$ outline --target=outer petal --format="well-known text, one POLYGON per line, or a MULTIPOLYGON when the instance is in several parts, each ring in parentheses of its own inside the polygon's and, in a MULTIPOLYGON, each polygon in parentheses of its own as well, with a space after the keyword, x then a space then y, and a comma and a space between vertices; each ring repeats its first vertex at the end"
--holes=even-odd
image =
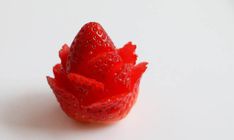
POLYGON ((143 73, 144 73, 147 68, 147 64, 149 63, 146 62, 142 62, 140 63, 135 66, 134 67, 132 70, 132 77, 131 75, 132 83, 133 83, 137 82, 141 77, 143 73))
POLYGON ((114 51, 112 52, 103 53, 101 54, 96 56, 90 60, 88 61, 86 71, 85 73, 90 77, 98 80, 99 81, 103 82, 107 80, 109 71, 117 64, 120 63, 122 63, 122 59, 121 58, 117 52, 118 51, 114 51))
POLYGON ((129 63, 134 64, 136 63, 137 55, 135 53, 136 45, 133 45, 132 42, 129 42, 123 46, 123 48, 118 49, 118 52, 119 54, 122 58, 125 63, 129 63))
POLYGON ((61 64, 57 64, 53 67, 53 71, 55 78, 55 79, 58 84, 63 85, 64 88, 68 89, 72 89, 71 86, 70 82, 67 77, 66 73, 61 64))
POLYGON ((131 92, 132 89, 130 88, 133 86, 131 82, 131 73, 134 66, 135 65, 131 64, 127 63, 129 64, 119 64, 114 67, 108 74, 109 79, 108 83, 111 83, 107 85, 110 87, 108 87, 112 92, 114 95, 123 93, 127 92, 131 92))
POLYGON ((81 113, 82 112, 81 109, 79 100, 71 93, 58 84, 56 80, 50 77, 47 77, 47 80, 57 99, 60 104, 60 105, 64 112, 66 112, 66 114, 72 118, 76 117, 77 115, 77 113, 81 113))
POLYGON ((78 74, 73 73, 69 73, 71 74, 68 74, 68 78, 74 90, 73 94, 78 98, 81 100, 83 105, 87 105, 94 102, 99 100, 105 96, 106 96, 105 92, 104 91, 104 84, 93 79, 89 78, 86 77, 78 74))
POLYGON ((68 57, 70 50, 69 46, 66 44, 65 43, 62 47, 62 48, 59 52, 59 56, 61 60, 61 64, 62 64, 64 70, 66 70, 66 66, 68 58, 68 57))

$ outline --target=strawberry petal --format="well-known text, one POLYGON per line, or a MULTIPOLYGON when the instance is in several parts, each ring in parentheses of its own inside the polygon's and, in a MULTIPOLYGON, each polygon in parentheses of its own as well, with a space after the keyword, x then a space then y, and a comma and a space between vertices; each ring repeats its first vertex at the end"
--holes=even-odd
POLYGON ((104 90, 104 84, 93 79, 89 78, 86 77, 78 74, 73 73, 69 73, 68 75, 68 79, 74 84, 78 86, 83 86, 89 88, 93 90, 104 90))
POLYGON ((109 52, 98 55, 90 60, 87 65, 86 74, 86 75, 103 82, 106 80, 108 72, 118 63, 121 63, 122 61, 121 57, 119 56, 117 52, 113 51, 115 52, 109 52))
POLYGON ((136 63, 137 55, 135 53, 136 45, 133 45, 132 42, 129 42, 123 46, 123 48, 118 49, 118 52, 119 54, 122 58, 125 63, 129 63, 134 64, 136 63))
POLYGON ((132 77, 131 75, 132 79, 132 83, 136 83, 141 77, 143 73, 144 73, 147 68, 147 64, 149 63, 146 62, 142 62, 140 63, 135 66, 134 67, 132 70, 132 77))
POLYGON ((85 77, 81 75, 73 73, 69 73, 71 74, 68 74, 68 80, 69 78, 71 85, 72 83, 73 89, 76 91, 73 94, 80 99, 81 99, 83 104, 86 105, 87 105, 96 101, 103 97, 105 95, 104 92, 104 84, 93 79, 85 77))
POLYGON ((65 43, 62 47, 62 48, 59 52, 59 56, 61 60, 61 65, 62 63, 63 69, 67 70, 66 69, 66 66, 68 57, 70 50, 69 46, 66 44, 65 43))

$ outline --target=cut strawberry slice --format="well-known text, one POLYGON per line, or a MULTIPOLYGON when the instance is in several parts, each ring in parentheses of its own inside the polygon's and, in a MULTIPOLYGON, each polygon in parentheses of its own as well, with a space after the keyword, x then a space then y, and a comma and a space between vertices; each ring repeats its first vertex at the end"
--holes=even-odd
POLYGON ((119 54, 122 58, 125 63, 129 63, 134 64, 136 63, 137 55, 135 53, 136 45, 133 45, 132 42, 127 42, 129 43, 125 44, 123 48, 118 49, 118 52, 119 54))
POLYGON ((58 82, 59 83, 63 84, 67 79, 66 76, 66 74, 61 64, 58 64, 53 67, 53 71, 55 78, 58 82))
POLYGON ((100 99, 104 96, 105 96, 104 88, 104 84, 93 79, 88 78, 78 74, 73 73, 69 73, 71 74, 68 74, 68 78, 70 81, 73 88, 75 92, 73 94, 78 98, 79 98, 83 105, 86 105, 94 102, 99 100, 100 99))
POLYGON ((117 49, 115 47, 111 40, 99 23, 91 22, 84 25, 73 41, 71 47, 65 44, 59 52, 59 56, 61 60, 61 64, 58 64, 53 67, 54 78, 47 77, 47 80, 63 110, 67 115, 76 120, 86 122, 92 122, 105 123, 117 121, 125 117, 131 109, 137 98, 139 88, 140 78, 146 69, 147 62, 143 62, 136 65, 137 56, 135 53, 136 46, 129 42, 123 48, 117 49))
POLYGON ((119 54, 115 51, 112 52, 102 53, 93 58, 88 62, 87 67, 88 68, 85 73, 85 75, 89 76, 98 80, 104 82, 107 80, 108 76, 108 72, 116 65, 120 63, 122 63, 122 58, 118 55, 119 54))
POLYGON ((116 94, 117 94, 125 92, 129 92, 130 90, 131 84, 135 84, 133 83, 131 83, 131 72, 134 65, 130 64, 122 64, 124 63, 116 65, 115 66, 108 74, 109 80, 108 78, 108 83, 112 83, 108 85, 109 89, 111 89, 115 95, 116 94))
POLYGON ((62 64, 64 70, 66 70, 67 61, 70 50, 69 46, 66 44, 65 43, 62 47, 62 48, 59 52, 59 56, 61 60, 61 64, 62 64))
POLYGON ((147 64, 149 63, 146 62, 142 62, 140 63, 135 66, 134 67, 132 70, 131 77, 132 83, 136 83, 139 79, 140 81, 140 79, 142 75, 145 71, 147 68, 147 64))

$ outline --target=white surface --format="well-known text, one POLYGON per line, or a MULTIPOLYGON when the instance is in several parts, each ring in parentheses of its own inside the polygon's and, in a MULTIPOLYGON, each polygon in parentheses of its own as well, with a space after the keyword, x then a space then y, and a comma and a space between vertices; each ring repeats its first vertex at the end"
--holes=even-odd
POLYGON ((91 140, 111 139, 116 140, 142 139, 167 140, 218 140, 222 139, 229 140, 234 140, 234 8, 234 2, 230 0, 183 0, 119 1, 76 1, 34 1, 0 0, 0 116, 0 140, 26 140, 37 139, 76 140, 80 139, 91 140), (111 126, 82 125, 76 123, 67 117, 60 109, 46 81, 45 75, 52 75, 51 67, 59 61, 57 53, 63 43, 70 43, 82 25, 89 21, 98 21, 103 25, 117 46, 121 46, 130 40, 138 45, 137 51, 140 60, 149 60, 149 67, 142 80, 140 95, 137 103, 127 118, 111 126))

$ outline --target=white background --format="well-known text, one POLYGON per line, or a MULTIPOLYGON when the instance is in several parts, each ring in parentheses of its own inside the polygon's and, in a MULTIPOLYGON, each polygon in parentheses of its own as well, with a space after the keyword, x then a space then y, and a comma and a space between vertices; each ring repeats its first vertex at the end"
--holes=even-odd
POLYGON ((0 0, 0 140, 21 140, 43 139, 70 140, 74 139, 95 140, 107 139, 116 140, 144 139, 151 140, 229 140, 234 140, 234 0, 156 0, 128 1, 124 0, 112 1, 108 0, 104 1, 81 1, 75 0, 71 1, 47 0, 42 1, 24 0, 0 0), (60 108, 46 81, 46 75, 52 75, 52 66, 59 61, 57 52, 64 43, 70 44, 80 27, 88 21, 96 21, 101 23, 118 47, 131 40, 138 45, 137 52, 139 56, 139 62, 145 60, 149 61, 149 67, 142 79, 140 95, 136 104, 128 116, 123 120, 110 126, 87 125, 76 123, 65 115, 60 108))

